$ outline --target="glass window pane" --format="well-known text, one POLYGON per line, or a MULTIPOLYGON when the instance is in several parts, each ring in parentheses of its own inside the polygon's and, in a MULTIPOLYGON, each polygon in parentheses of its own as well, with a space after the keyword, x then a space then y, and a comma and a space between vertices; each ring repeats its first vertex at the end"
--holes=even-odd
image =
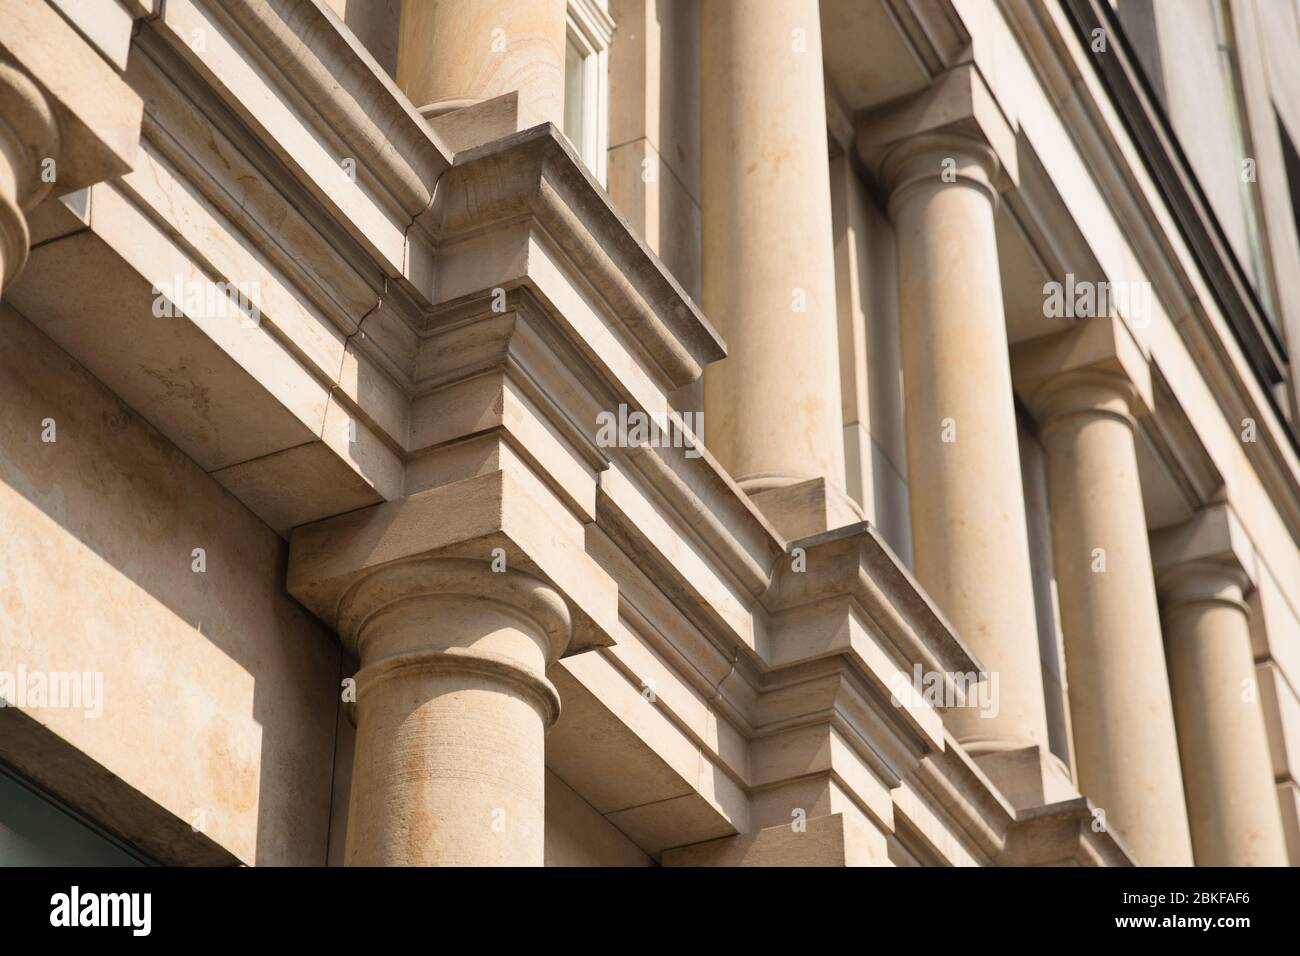
POLYGON ((564 132, 577 149, 580 154, 584 153, 583 131, 584 101, 584 55, 571 39, 566 44, 565 77, 564 132))
POLYGON ((0 769, 0 866, 143 866, 145 862, 108 837, 0 769))

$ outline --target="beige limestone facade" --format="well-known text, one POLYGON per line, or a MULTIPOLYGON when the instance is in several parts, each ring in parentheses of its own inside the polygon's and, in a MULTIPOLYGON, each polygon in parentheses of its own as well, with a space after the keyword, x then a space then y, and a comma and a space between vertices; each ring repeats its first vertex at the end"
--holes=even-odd
POLYGON ((1300 27, 1300 5, 1277 0, 0 0, 0 863, 155 862, 176 865, 766 866, 1300 866, 1300 27))

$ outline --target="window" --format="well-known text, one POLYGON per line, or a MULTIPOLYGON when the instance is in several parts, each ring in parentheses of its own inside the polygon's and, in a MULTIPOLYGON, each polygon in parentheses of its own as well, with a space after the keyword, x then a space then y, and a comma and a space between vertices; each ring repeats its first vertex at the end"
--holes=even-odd
POLYGON ((569 0, 567 14, 567 38, 565 68, 564 132, 588 168, 603 186, 606 181, 606 167, 608 95, 607 51, 612 37, 614 25, 606 9, 607 0, 569 0))
POLYGON ((0 765, 0 867, 25 866, 141 866, 149 864, 141 855, 0 765))
POLYGON ((1255 185, 1255 175, 1246 176, 1247 163, 1253 164, 1255 154, 1249 128, 1246 124, 1246 103, 1237 60, 1235 33, 1226 0, 1213 3, 1215 37, 1218 48, 1236 167, 1237 179, 1244 221, 1251 276, 1264 308, 1265 317, 1276 326, 1280 320, 1273 291, 1273 280, 1266 245, 1267 238, 1261 228, 1262 214, 1259 189, 1255 185))

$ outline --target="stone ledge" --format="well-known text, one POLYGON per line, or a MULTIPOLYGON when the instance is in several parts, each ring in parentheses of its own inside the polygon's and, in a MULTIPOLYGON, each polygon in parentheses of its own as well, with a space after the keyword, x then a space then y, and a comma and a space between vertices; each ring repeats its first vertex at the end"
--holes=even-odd
POLYGON ((804 830, 796 830, 790 825, 769 827, 758 831, 668 850, 663 853, 660 865, 673 867, 696 866, 828 867, 885 865, 889 860, 883 836, 856 823, 843 812, 807 819, 804 830))
POLYGON ((1081 866, 1085 867, 1136 866, 1135 859, 1118 837, 1104 829, 1094 829, 1094 806, 1088 799, 1081 797, 1020 812, 1007 832, 1006 848, 996 861, 998 866, 1081 866))
POLYGON ((440 263, 434 285, 434 300, 438 307, 430 318, 435 327, 465 293, 507 286, 535 275, 519 274, 521 266, 532 265, 536 242, 553 250, 560 268, 582 276, 612 327, 654 365, 660 387, 669 392, 700 377, 705 364, 723 358, 726 350, 719 336, 664 265, 632 228, 579 160, 565 137, 548 123, 456 153, 454 165, 440 183, 436 203, 416 221, 438 251, 440 263), (483 272, 465 289, 465 278, 455 274, 461 262, 452 252, 459 247, 476 256, 481 255, 485 233, 493 233, 492 258, 506 271, 483 272), (521 221, 532 225, 527 231, 510 228, 521 221))

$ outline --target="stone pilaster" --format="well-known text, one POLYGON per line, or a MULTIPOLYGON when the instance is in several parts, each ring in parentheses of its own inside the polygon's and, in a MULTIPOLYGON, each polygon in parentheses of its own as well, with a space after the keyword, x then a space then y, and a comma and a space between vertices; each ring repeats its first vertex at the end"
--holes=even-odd
POLYGON ((1018 805, 1036 805, 1073 796, 1065 770, 1049 752, 1015 413, 994 221, 1000 187, 1015 178, 1014 142, 975 70, 963 68, 947 74, 923 95, 857 119, 857 149, 889 192, 889 213, 895 224, 899 273, 899 304, 914 561, 917 576, 962 637, 1000 682, 997 715, 958 711, 948 715, 948 726, 1018 805))
POLYGON ((1150 375, 1144 356, 1119 320, 1103 317, 1084 320, 1069 332, 1026 343, 1013 356, 1017 385, 1036 417, 1045 454, 1053 540, 1080 791, 1104 811, 1107 825, 1116 830, 1141 865, 1191 865, 1191 847, 1138 468, 1133 416, 1150 408, 1150 375))
POLYGON ((469 4, 456 0, 402 0, 397 72, 398 85, 427 118, 517 91, 519 99, 518 128, 550 122, 561 128, 563 123, 566 10, 565 0, 482 0, 469 4))
POLYGON ((712 452, 787 536, 795 537, 859 519, 845 494, 833 249, 819 15, 817 0, 756 0, 742 4, 709 0, 701 11, 702 218, 703 306, 728 343, 728 357, 705 374, 706 439, 712 452), (827 489, 787 491, 810 480, 822 482, 827 489), (811 524, 796 517, 812 508, 818 516, 811 524))
POLYGON ((1202 510, 1185 524, 1156 532, 1151 541, 1165 634, 1165 646, 1195 863, 1210 866, 1287 866, 1287 853, 1263 714, 1257 689, 1245 597, 1253 587, 1248 570, 1253 563, 1250 548, 1228 505, 1221 503, 1202 510))

